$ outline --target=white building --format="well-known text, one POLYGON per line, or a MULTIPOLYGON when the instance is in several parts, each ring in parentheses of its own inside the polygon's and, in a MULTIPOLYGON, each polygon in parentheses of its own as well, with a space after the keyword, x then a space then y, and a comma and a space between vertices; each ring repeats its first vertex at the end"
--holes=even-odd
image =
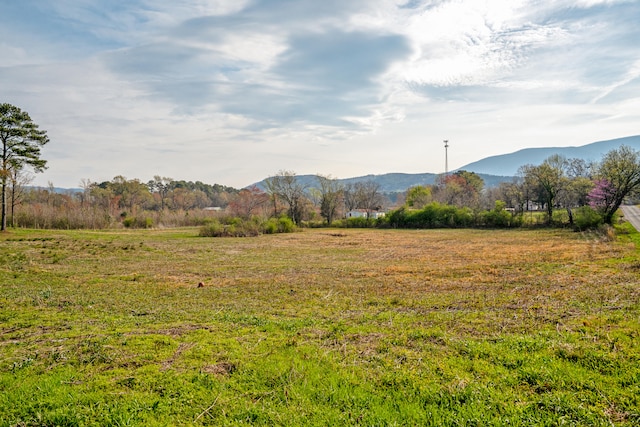
POLYGON ((385 212, 374 211, 368 212, 367 210, 363 209, 355 209, 346 213, 346 218, 367 218, 376 219, 381 218, 385 216, 385 212))

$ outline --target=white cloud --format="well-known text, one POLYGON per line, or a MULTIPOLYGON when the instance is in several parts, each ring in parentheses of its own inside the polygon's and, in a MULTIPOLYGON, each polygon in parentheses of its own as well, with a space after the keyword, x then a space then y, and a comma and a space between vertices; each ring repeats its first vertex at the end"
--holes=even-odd
POLYGON ((603 91, 590 102, 597 103, 605 98, 611 94, 615 91, 636 80, 640 78, 640 58, 633 63, 622 78, 605 87, 603 91))
POLYGON ((232 34, 225 37, 222 43, 216 48, 228 58, 238 61, 255 64, 261 69, 265 70, 275 65, 278 56, 282 54, 286 49, 285 41, 283 37, 275 34, 267 34, 255 32, 248 32, 250 33, 232 34))
POLYGON ((429 10, 412 17, 406 32, 416 44, 416 51, 411 63, 406 67, 404 76, 409 81, 428 85, 447 86, 488 84, 511 73, 514 68, 529 60, 529 55, 536 49, 567 44, 570 38, 567 30, 552 24, 537 24, 530 21, 523 11, 525 5, 524 1, 487 0, 479 2, 457 1, 444 4, 434 10, 429 10))

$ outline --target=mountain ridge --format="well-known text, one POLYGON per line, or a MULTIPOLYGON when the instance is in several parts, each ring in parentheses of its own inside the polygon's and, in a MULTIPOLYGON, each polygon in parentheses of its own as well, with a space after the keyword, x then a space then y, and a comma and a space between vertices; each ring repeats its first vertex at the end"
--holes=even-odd
POLYGON ((588 161, 594 161, 598 160, 609 151, 624 145, 640 151, 640 135, 593 142, 582 146, 526 148, 510 153, 500 155, 492 156, 473 162, 461 167, 456 170, 466 170, 471 172, 498 175, 513 176, 517 175, 519 167, 527 164, 531 164, 535 165, 540 164, 551 155, 558 154, 568 158, 581 158, 588 161))
MULTIPOLYGON (((636 135, 590 143, 582 146, 525 148, 511 153, 492 156, 470 163, 454 170, 454 172, 463 170, 476 173, 484 180, 486 187, 494 187, 503 182, 510 182, 517 176, 519 167, 528 164, 540 164, 551 155, 558 154, 568 158, 581 158, 588 161, 597 161, 610 150, 626 145, 640 152, 640 135, 636 135)), ((372 181, 380 185, 380 191, 387 193, 405 192, 410 187, 420 185, 433 185, 440 174, 430 173, 422 173, 412 174, 395 172, 375 175, 373 174, 336 180, 344 184, 372 181)), ((318 185, 316 175, 296 175, 303 186, 313 187, 318 185)), ((264 191, 264 180, 253 184, 264 191)))

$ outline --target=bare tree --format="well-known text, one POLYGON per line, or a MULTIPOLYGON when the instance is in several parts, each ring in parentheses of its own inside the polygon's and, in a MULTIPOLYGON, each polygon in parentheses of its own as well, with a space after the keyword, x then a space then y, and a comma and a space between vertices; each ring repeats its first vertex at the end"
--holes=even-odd
POLYGON ((80 185, 83 190, 83 192, 79 193, 77 193, 80 200, 81 206, 83 208, 87 205, 90 200, 91 193, 91 189, 93 185, 92 181, 89 179, 84 178, 80 180, 80 185))
POLYGON ((368 181, 356 183, 354 187, 355 197, 357 208, 364 209, 367 214, 368 219, 373 211, 379 211, 383 206, 385 202, 385 199, 380 190, 380 186, 381 185, 369 179, 368 181))
POLYGON ((304 208, 305 191, 306 187, 299 182, 295 173, 291 171, 279 171, 277 174, 265 180, 265 185, 267 189, 274 201, 274 210, 277 214, 277 200, 280 200, 288 206, 288 215, 297 225, 301 224, 304 208))
POLYGON ((10 170, 9 184, 10 186, 9 190, 10 206, 11 226, 15 228, 15 207, 21 203, 24 197, 27 185, 32 182, 34 178, 33 175, 22 169, 17 167, 10 170))
POLYGON ((321 216, 326 220, 328 225, 332 224, 333 220, 336 216, 339 208, 342 203, 343 195, 343 187, 338 180, 329 176, 317 175, 320 188, 320 208, 321 216))
POLYGON ((524 212, 527 202, 525 195, 526 192, 524 186, 523 180, 515 177, 514 180, 510 182, 504 182, 499 185, 496 190, 497 197, 495 198, 505 202, 508 208, 513 208, 520 213, 524 212))
POLYGON ((240 216, 244 218, 249 218, 257 213, 259 209, 263 207, 268 202, 269 198, 268 194, 264 192, 254 185, 252 187, 240 190, 238 194, 234 196, 234 199, 230 202, 228 207, 233 214, 240 216))
POLYGON ((347 183, 343 189, 343 199, 346 212, 354 210, 358 208, 358 203, 355 184, 351 183, 347 183))

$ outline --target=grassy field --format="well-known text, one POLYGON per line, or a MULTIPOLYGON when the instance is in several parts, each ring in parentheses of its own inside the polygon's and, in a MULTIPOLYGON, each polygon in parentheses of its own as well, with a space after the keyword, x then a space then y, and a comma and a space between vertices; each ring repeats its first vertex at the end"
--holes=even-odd
POLYGON ((0 426, 342 425, 525 426, 639 426, 640 422, 640 259, 633 232, 613 242, 595 235, 556 230, 481 231, 473 230, 312 230, 286 235, 265 235, 255 238, 201 238, 197 229, 138 231, 14 231, 0 235, 0 426))

